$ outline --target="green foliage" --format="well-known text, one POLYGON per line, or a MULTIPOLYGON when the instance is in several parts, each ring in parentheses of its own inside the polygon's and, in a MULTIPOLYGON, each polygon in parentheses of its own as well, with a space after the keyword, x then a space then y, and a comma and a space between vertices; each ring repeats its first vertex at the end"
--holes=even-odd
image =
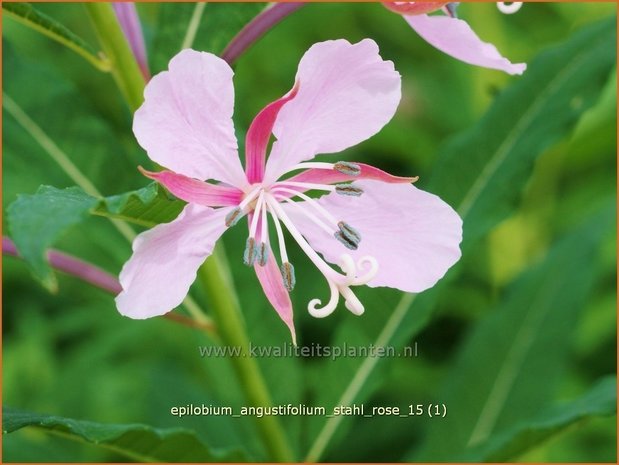
POLYGON ((478 124, 454 139, 439 153, 429 185, 430 189, 452 205, 456 206, 466 224, 464 250, 512 211, 532 170, 535 160, 549 147, 569 134, 581 117, 596 101, 613 68, 615 60, 615 49, 607 45, 616 42, 615 20, 601 22, 583 30, 568 41, 541 54, 532 61, 523 77, 499 95, 492 106, 478 124))
MULTIPOLYGON (((304 458, 324 431, 321 459, 335 462, 430 460, 616 461, 614 420, 615 384, 607 375, 615 371, 616 254, 609 203, 616 203, 616 85, 613 4, 528 4, 516 15, 499 15, 494 4, 462 4, 458 12, 484 40, 494 43, 507 58, 530 63, 525 75, 516 77, 459 63, 420 40, 401 18, 377 4, 314 3, 289 17, 257 42, 235 65, 235 126, 240 139, 258 110, 290 89, 300 56, 315 42, 341 37, 354 42, 371 36, 402 76, 403 101, 392 121, 377 136, 342 153, 343 159, 370 163, 399 175, 421 175, 418 187, 436 193, 462 213, 465 227, 462 262, 435 288, 411 299, 391 289, 358 289, 367 312, 360 318, 340 309, 327 319, 311 319, 305 310, 308 301, 327 292, 321 276, 298 249, 289 247, 299 283, 292 295, 299 344, 365 346, 378 341, 399 348, 419 342, 419 358, 259 358, 258 362, 274 403, 327 407, 346 401, 379 406, 445 402, 448 418, 279 417, 297 461, 304 458), (465 447, 475 430, 480 443, 465 447)), ((105 197, 86 196, 51 157, 40 137, 5 108, 3 122, 3 220, 32 268, 50 284, 57 278, 60 291, 53 296, 34 284, 24 262, 7 257, 3 264, 3 323, 3 399, 28 412, 55 412, 64 418, 6 410, 2 453, 5 461, 116 462, 124 460, 213 461, 263 459, 266 454, 253 418, 202 416, 178 418, 170 415, 170 406, 202 403, 240 407, 248 404, 233 366, 226 357, 200 358, 197 345, 220 345, 218 338, 161 318, 135 321, 119 316, 111 297, 62 274, 54 279, 45 261, 45 251, 51 244, 116 274, 130 255, 130 245, 107 220, 125 220, 142 229, 174 218, 185 205, 154 184, 146 186, 136 167, 150 163, 131 131, 131 117, 109 73, 98 73, 78 56, 7 17, 3 24, 4 91, 105 197)), ((218 53, 265 4, 139 4, 153 74, 163 69, 183 45, 218 53)), ((250 340, 257 346, 281 346, 289 342, 289 333, 265 298, 251 268, 240 266, 246 229, 241 225, 225 233, 224 240, 250 340)), ((96 40, 82 4, 39 4, 36 10, 92 44, 96 40)), ((213 298, 195 285, 190 294, 207 312, 213 298)))
MULTIPOLYGON (((579 118, 596 100, 612 69, 615 52, 607 46, 609 40, 613 40, 614 22, 605 21, 590 27, 567 42, 543 53, 533 61, 524 75, 496 99, 486 115, 468 131, 447 143, 439 153, 428 188, 456 207, 464 222, 463 252, 469 250, 476 239, 496 225, 514 208, 525 187, 536 160, 551 143, 568 136, 579 118)), ((342 344, 354 337, 359 346, 380 342, 400 347, 421 331, 435 312, 438 294, 448 292, 448 283, 444 282, 417 297, 408 312, 409 297, 403 297, 397 311, 370 330, 361 320, 339 328, 335 338, 335 344, 342 344)), ((356 393, 349 401, 364 401, 379 384, 372 379, 373 386, 354 386, 353 375, 363 369, 379 365, 381 360, 344 359, 326 366, 327 376, 318 395, 319 404, 333 406, 341 402, 345 393, 356 393)), ((317 435, 324 426, 314 426, 317 435)), ((446 279, 455 277, 453 270, 446 279)), ((328 423, 339 421, 331 418, 328 423)))
POLYGON ((25 427, 34 426, 73 440, 84 441, 111 450, 137 462, 230 462, 247 461, 248 457, 243 452, 214 450, 198 438, 193 431, 181 429, 159 429, 146 425, 135 424, 127 425, 103 424, 54 416, 29 413, 3 407, 3 434, 10 433, 25 427))
POLYGON ((510 426, 533 418, 553 395, 569 357, 569 344, 575 324, 586 303, 596 276, 596 258, 600 241, 611 229, 614 222, 614 210, 608 209, 601 215, 597 215, 556 245, 541 264, 527 271, 507 290, 504 300, 480 323, 464 345, 459 358, 445 383, 440 400, 449 406, 449 415, 441 421, 432 424, 422 450, 416 458, 424 461, 430 459, 448 461, 462 460, 470 448, 478 446, 510 426), (590 270, 585 276, 581 271, 586 268, 590 270), (529 380, 539 380, 544 382, 533 383, 529 380))
POLYGON ((31 3, 16 2, 2 3, 2 9, 11 17, 29 27, 55 40, 73 50, 90 62, 99 69, 106 71, 110 70, 110 65, 108 61, 98 56, 96 51, 85 41, 62 24, 38 10, 31 3))
POLYGON ((51 269, 47 263, 45 255, 46 251, 62 233, 85 218, 88 212, 96 203, 96 199, 86 194, 80 189, 75 187, 62 190, 49 186, 41 186, 34 195, 22 195, 8 208, 8 220, 12 236, 19 252, 28 263, 37 277, 41 279, 48 288, 54 290, 57 285, 51 269))
POLYGON ((209 3, 205 4, 193 3, 183 3, 179 4, 163 3, 159 7, 159 19, 150 60, 153 72, 157 72, 166 68, 170 59, 183 48, 188 48, 220 54, 226 45, 242 28, 248 22, 265 7, 265 3, 209 3), (194 39, 191 43, 187 42, 187 36, 192 21, 196 22, 196 29, 194 39))
POLYGON ((519 455, 567 429, 597 416, 610 416, 616 414, 617 392, 616 377, 608 377, 601 380, 581 397, 546 409, 532 419, 516 425, 504 433, 495 435, 467 456, 467 460, 479 462, 505 462, 515 460, 519 455))
POLYGON ((153 182, 147 186, 138 190, 105 198, 98 201, 97 205, 90 210, 92 214, 119 219, 145 227, 152 227, 158 224, 169 222, 176 218, 186 203, 173 197, 158 183, 153 182))
POLYGON ((83 221, 91 214, 118 219, 148 227, 173 220, 182 210, 184 203, 169 196, 161 186, 156 183, 152 183, 142 189, 101 199, 88 195, 77 187, 59 189, 49 186, 41 186, 34 195, 21 195, 8 207, 8 222, 12 237, 20 254, 31 267, 34 273, 48 287, 53 290, 57 287, 55 278, 45 258, 45 252, 67 230, 83 221))

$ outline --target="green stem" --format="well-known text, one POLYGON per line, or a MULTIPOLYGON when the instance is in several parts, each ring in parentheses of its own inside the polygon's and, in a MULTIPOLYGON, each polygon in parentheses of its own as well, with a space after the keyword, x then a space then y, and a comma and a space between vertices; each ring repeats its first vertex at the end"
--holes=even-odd
MULTIPOLYGON (((249 341, 244 323, 228 267, 224 252, 219 244, 213 253, 202 266, 199 271, 199 276, 208 294, 219 335, 223 342, 229 346, 241 348, 243 355, 230 358, 250 406, 259 407, 266 407, 272 405, 269 393, 256 360, 249 356, 249 341)), ((266 416, 256 418, 257 426, 270 455, 270 459, 279 462, 292 462, 292 454, 277 416, 266 416)))
POLYGON ((142 104, 145 82, 142 73, 117 20, 112 7, 109 3, 84 3, 87 9, 96 31, 100 43, 111 64, 113 77, 124 96, 132 112, 136 110, 142 104))

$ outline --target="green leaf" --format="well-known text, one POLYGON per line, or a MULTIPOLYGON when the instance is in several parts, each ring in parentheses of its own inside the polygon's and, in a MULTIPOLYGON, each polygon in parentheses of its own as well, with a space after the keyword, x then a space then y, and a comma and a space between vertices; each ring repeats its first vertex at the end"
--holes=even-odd
POLYGON ((599 22, 577 34, 567 42, 543 53, 533 60, 524 75, 502 93, 479 123, 453 140, 441 151, 433 169, 428 189, 457 209, 464 220, 465 229, 463 249, 467 250, 475 241, 513 211, 537 158, 553 144, 570 134, 582 115, 597 101, 615 63, 615 50, 616 36, 615 23, 613 19, 599 22))
POLYGON ((108 197, 99 201, 91 211, 92 214, 119 219, 149 228, 161 223, 169 222, 178 216, 186 203, 170 196, 164 188, 156 182, 135 191, 108 197))
POLYGON ((179 428, 169 429, 158 429, 144 424, 106 424, 77 420, 55 416, 30 413, 3 407, 3 433, 7 434, 28 426, 33 426, 70 439, 99 446, 123 455, 135 461, 144 462, 225 462, 249 461, 244 451, 234 450, 220 450, 212 449, 198 438, 193 431, 179 428))
POLYGON ((155 182, 141 189, 123 194, 99 199, 89 195, 77 187, 59 189, 49 186, 41 186, 34 195, 21 194, 8 208, 8 221, 10 232, 18 250, 33 272, 50 290, 55 290, 57 286, 54 275, 45 258, 46 251, 67 230, 83 221, 91 214, 120 219, 147 227, 173 220, 183 208, 184 202, 172 198, 155 182))
POLYGON ((467 459, 476 462, 504 462, 513 461, 524 452, 571 427, 593 417, 600 416, 608 416, 616 414, 617 386, 615 377, 608 377, 603 379, 582 396, 570 402, 566 402, 545 410, 533 419, 519 424, 504 433, 491 436, 482 446, 471 452, 467 459))
POLYGON ((45 258, 46 251, 62 233, 87 217, 87 213, 98 201, 76 187, 60 190, 50 186, 41 186, 34 195, 19 195, 16 201, 11 204, 8 209, 8 219, 9 227, 17 248, 36 276, 42 280, 44 285, 54 291, 57 285, 54 275, 45 258))
POLYGON ((169 61, 175 55, 183 48, 192 48, 197 50, 220 54, 232 38, 254 17, 265 7, 265 3, 209 3, 205 5, 198 3, 162 3, 160 7, 159 20, 150 56, 151 60, 151 69, 156 72, 166 69, 169 61), (194 32, 190 30, 195 27, 194 32))
POLYGON ((103 58, 86 42, 59 22, 39 11, 29 3, 15 2, 5 3, 2 4, 2 9, 6 12, 8 16, 64 45, 78 54, 102 71, 111 71, 111 64, 107 58, 103 58))
POLYGON ((447 405, 448 413, 446 417, 430 424, 428 435, 419 455, 413 458, 423 461, 461 461, 474 447, 478 447, 492 436, 510 429, 513 425, 532 420, 553 396, 569 357, 571 336, 598 274, 597 257, 601 240, 611 231, 615 220, 614 206, 596 215, 553 247, 543 262, 522 274, 508 289, 502 302, 479 323, 462 348, 455 366, 445 381, 445 388, 437 394, 436 401, 447 405))
MULTIPOLYGON (((475 240, 495 226, 513 209, 526 185, 536 160, 551 144, 569 136, 580 117, 597 99, 614 66, 615 56, 614 44, 615 20, 605 20, 583 29, 565 42, 542 53, 531 62, 527 71, 500 95, 479 123, 445 145, 439 153, 429 185, 421 187, 438 195, 459 211, 464 223, 463 251, 465 255, 475 240)), ((362 335, 358 345, 378 344, 402 347, 425 327, 433 314, 438 296, 447 289, 452 272, 435 287, 418 296, 404 295, 391 313, 380 321, 374 319, 368 323, 370 311, 361 319, 348 321, 337 330, 333 344, 343 344, 353 334, 362 335)), ((329 406, 364 401, 380 383, 371 376, 385 364, 381 358, 344 358, 323 367, 329 373, 321 382, 316 401, 317 405, 329 406)), ((325 420, 310 417, 313 442, 311 453, 321 455, 325 447, 343 434, 340 423, 346 420, 343 416, 325 420)), ((382 308, 388 306, 384 302, 375 307, 382 308)), ((316 460, 317 455, 311 455, 309 459, 316 460)))

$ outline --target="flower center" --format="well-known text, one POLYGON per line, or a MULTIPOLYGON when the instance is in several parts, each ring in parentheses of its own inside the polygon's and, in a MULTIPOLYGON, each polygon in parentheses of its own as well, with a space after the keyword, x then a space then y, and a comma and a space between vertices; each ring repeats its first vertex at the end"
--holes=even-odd
MULTIPOLYGON (((249 266, 259 265, 264 266, 268 263, 270 250, 268 224, 270 220, 275 228, 281 262, 280 268, 284 285, 289 292, 293 290, 296 283, 294 268, 288 258, 283 230, 285 228, 325 278, 330 290, 329 300, 323 306, 320 299, 312 299, 308 304, 308 310, 311 315, 317 317, 326 317, 336 309, 340 295, 345 299, 345 306, 353 313, 358 315, 364 312, 364 307, 350 288, 368 283, 378 272, 378 264, 375 258, 370 256, 363 256, 356 262, 349 253, 343 253, 338 264, 341 271, 337 271, 325 261, 310 245, 294 223, 283 204, 289 206, 343 245, 344 249, 357 250, 362 240, 362 233, 343 220, 336 218, 315 199, 304 193, 309 190, 316 190, 352 196, 360 196, 364 191, 352 184, 341 184, 333 185, 296 182, 283 180, 268 186, 257 184, 251 185, 241 203, 226 216, 226 226, 233 226, 244 216, 248 214, 249 232, 243 257, 244 263, 249 266), (296 197, 303 201, 294 201, 296 197)), ((333 164, 320 164, 351 176, 358 175, 360 171, 358 165, 344 162, 333 164)))

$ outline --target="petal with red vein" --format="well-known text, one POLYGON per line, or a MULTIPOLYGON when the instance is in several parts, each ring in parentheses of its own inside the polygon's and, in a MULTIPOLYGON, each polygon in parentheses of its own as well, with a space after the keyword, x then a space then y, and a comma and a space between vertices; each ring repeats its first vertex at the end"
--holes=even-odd
POLYGON ((249 184, 263 181, 267 147, 275 121, 280 110, 287 102, 294 98, 298 90, 298 85, 295 85, 291 91, 284 96, 266 106, 254 119, 251 124, 246 136, 246 173, 249 184))
POLYGON ((261 266, 257 264, 253 266, 259 281, 267 298, 285 324, 287 325, 291 333, 293 344, 296 345, 296 337, 293 316, 293 312, 292 305, 288 291, 284 287, 282 276, 275 259, 271 253, 265 266, 261 266))
POLYGON ((264 181, 273 182, 291 167, 318 154, 336 153, 362 142, 380 131, 393 117, 401 98, 401 79, 392 62, 381 59, 377 44, 369 38, 353 44, 341 39, 314 44, 301 59, 295 81, 299 83, 298 94, 280 110, 272 131, 277 139, 273 144, 266 168, 264 181))
POLYGON ((349 175, 333 169, 308 169, 286 180, 292 182, 299 182, 323 184, 329 184, 366 179, 379 181, 389 183, 411 183, 416 181, 419 177, 403 177, 392 175, 373 166, 361 163, 353 163, 361 168, 359 175, 349 175))
POLYGON ((162 185, 171 193, 184 201, 210 207, 235 206, 239 204, 243 196, 243 192, 236 188, 212 184, 197 180, 171 171, 151 172, 139 167, 140 170, 145 176, 158 182, 162 185))

